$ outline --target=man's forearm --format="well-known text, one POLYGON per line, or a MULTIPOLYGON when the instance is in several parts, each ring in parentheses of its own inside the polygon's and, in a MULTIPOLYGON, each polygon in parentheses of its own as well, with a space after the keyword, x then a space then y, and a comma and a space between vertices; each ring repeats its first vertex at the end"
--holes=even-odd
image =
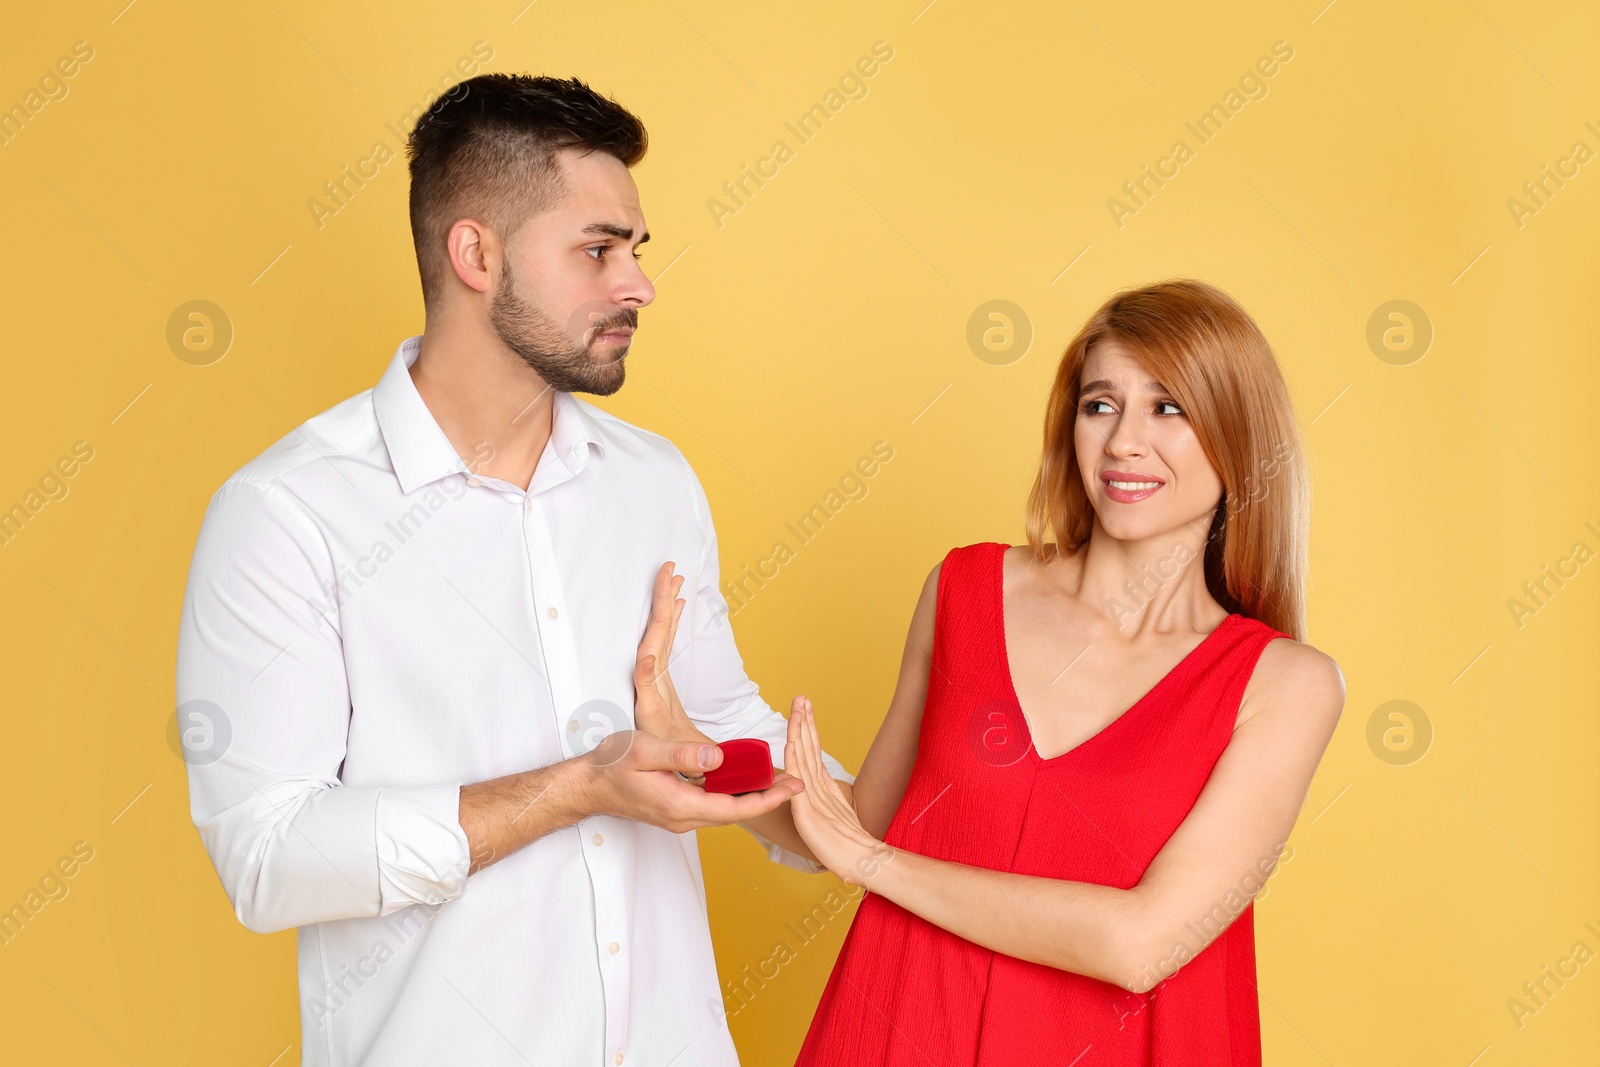
MULTIPOLYGON (((786 802, 772 811, 758 817, 747 820, 740 824, 772 842, 812 862, 818 862, 815 855, 806 844, 796 828, 792 812, 792 802, 786 802)), ((847 799, 853 803, 853 789, 852 784, 835 780, 847 799)))
POLYGON ((463 786, 460 791, 459 820, 468 840, 471 863, 468 874, 474 873, 554 831, 570 826, 594 813, 590 806, 589 763, 581 756, 537 769, 463 786))

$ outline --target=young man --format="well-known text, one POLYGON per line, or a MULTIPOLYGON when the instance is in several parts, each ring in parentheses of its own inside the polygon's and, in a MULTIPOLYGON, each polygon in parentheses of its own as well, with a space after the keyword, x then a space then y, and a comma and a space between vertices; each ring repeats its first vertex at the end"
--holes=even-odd
POLYGON ((177 690, 195 824, 240 920, 257 933, 298 927, 303 1060, 306 1065, 734 1065, 709 934, 694 827, 741 822, 784 864, 818 871, 788 812, 799 781, 784 775, 766 792, 736 797, 704 792, 697 777, 721 757, 705 740, 763 737, 779 765, 787 726, 744 673, 718 589, 717 543, 705 492, 677 447, 572 395, 617 391, 638 313, 655 295, 635 258, 648 235, 630 169, 646 152, 646 132, 635 116, 576 81, 489 73, 439 99, 410 134, 410 211, 426 309, 425 333, 402 342, 376 386, 312 418, 233 474, 211 499, 198 539, 180 621, 177 690), (666 560, 673 562, 689 594, 681 603, 666 560))

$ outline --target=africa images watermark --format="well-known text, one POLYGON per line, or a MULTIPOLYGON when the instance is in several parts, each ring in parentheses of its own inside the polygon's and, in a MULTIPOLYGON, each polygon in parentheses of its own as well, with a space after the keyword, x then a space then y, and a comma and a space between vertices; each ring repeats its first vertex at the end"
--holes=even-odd
MULTIPOLYGON (((1120 630, 1127 619, 1136 618, 1153 600, 1155 595, 1162 587, 1182 574, 1185 566, 1200 556, 1188 540, 1178 540, 1165 555, 1154 564, 1141 564, 1138 580, 1131 578, 1124 580, 1123 589, 1126 599, 1112 597, 1106 604, 1107 612, 1120 630)), ((1228 494, 1222 507, 1230 519, 1245 507, 1266 497, 1272 481, 1292 453, 1288 442, 1279 441, 1271 457, 1264 457, 1259 463, 1260 471, 1245 475, 1241 492, 1228 494)))
POLYGON ((307 200, 306 205, 316 229, 323 230, 328 219, 344 210, 368 183, 379 176, 384 165, 404 155, 404 147, 416 122, 442 96, 457 98, 468 91, 461 79, 475 76, 482 67, 494 58, 495 51, 492 45, 480 40, 473 44, 470 53, 461 56, 437 80, 438 90, 430 88, 420 100, 410 106, 405 113, 385 123, 385 130, 394 143, 383 137, 377 138, 364 156, 342 166, 338 174, 322 183, 322 193, 307 200))
POLYGON ((857 882, 846 881, 844 890, 830 889, 822 899, 797 919, 785 922, 783 930, 793 935, 798 949, 785 940, 776 940, 770 953, 754 965, 746 964, 741 971, 742 978, 723 981, 724 996, 721 1004, 715 998, 707 1000, 707 1008, 719 1028, 746 1008, 766 986, 780 976, 782 967, 798 957, 798 951, 816 940, 826 927, 864 897, 866 889, 860 881, 871 877, 882 864, 892 860, 895 852, 880 841, 870 854, 858 861, 856 873, 857 882))
POLYGON ((836 88, 829 88, 821 98, 795 119, 784 123, 784 128, 795 143, 783 138, 776 138, 766 154, 756 159, 753 164, 742 164, 739 175, 723 183, 720 196, 708 198, 706 206, 717 229, 723 228, 726 219, 736 214, 745 207, 760 189, 779 175, 781 167, 794 159, 798 148, 811 142, 849 102, 864 100, 869 92, 868 82, 894 57, 894 48, 884 40, 875 41, 870 54, 862 56, 836 80, 836 88))
MULTIPOLYGON (((1596 956, 1596 951, 1585 941, 1580 939, 1574 943, 1568 954, 1558 959, 1554 965, 1543 964, 1537 977, 1522 982, 1521 995, 1508 998, 1505 1004, 1518 1030, 1524 1029, 1527 1019, 1539 1014, 1553 1000, 1569 981, 1577 977, 1582 967, 1596 956)), ((1600 939, 1600 930, 1593 921, 1585 921, 1583 928, 1600 939)))
POLYGON ((837 488, 831 488, 795 520, 783 525, 796 544, 781 538, 774 542, 768 554, 752 564, 743 564, 735 575, 723 579, 720 589, 727 607, 716 605, 718 620, 738 614, 769 581, 776 578, 781 568, 796 558, 798 548, 809 544, 850 502, 864 500, 870 491, 869 483, 895 455, 894 448, 887 441, 879 440, 873 444, 870 454, 861 456, 836 482, 837 488))
POLYGON ((1175 940, 1169 953, 1155 964, 1145 963, 1139 970, 1139 989, 1117 999, 1114 1009, 1118 1014, 1118 1029, 1122 1028, 1130 1016, 1138 1014, 1159 991, 1162 984, 1183 966, 1192 960, 1227 929, 1255 900, 1264 898, 1269 879, 1294 856, 1294 847, 1284 840, 1273 847, 1270 854, 1260 857, 1239 880, 1236 886, 1228 889, 1221 900, 1212 904, 1201 916, 1184 923, 1184 933, 1175 940))
POLYGON ((68 880, 76 876, 95 855, 94 847, 88 841, 80 840, 73 845, 69 853, 61 856, 37 881, 37 888, 29 888, 19 902, 0 914, 0 947, 8 946, 30 922, 34 921, 48 904, 65 900, 70 891, 68 880))
MULTIPOLYGON (((1583 565, 1595 558, 1595 550, 1581 539, 1573 543, 1568 553, 1556 559, 1554 564, 1542 564, 1539 576, 1524 582, 1521 595, 1507 598, 1506 605, 1517 630, 1523 629, 1527 620, 1541 612, 1570 581, 1578 576, 1583 565)), ((1600 531, 1593 522, 1586 521, 1583 527, 1600 539, 1600 531)))
POLYGON ((0 112, 0 147, 7 147, 51 103, 63 102, 70 93, 69 81, 81 71, 82 66, 95 58, 95 49, 87 40, 78 40, 72 45, 70 54, 60 56, 37 80, 37 88, 29 88, 19 101, 0 112))
MULTIPOLYGON (((345 603, 378 574, 381 567, 395 556, 404 545, 419 533, 428 520, 449 504, 463 499, 473 484, 467 475, 444 478, 442 490, 438 485, 432 486, 400 514, 384 522, 383 529, 396 542, 392 546, 385 537, 377 537, 366 553, 352 560, 339 562, 334 580, 321 579, 321 598, 311 597, 308 602, 316 619, 334 619, 341 605, 345 603)), ((463 461, 468 473, 475 475, 482 465, 494 457, 495 451, 485 440, 475 443, 473 459, 463 461)))
POLYGON ((1294 56, 1294 49, 1287 41, 1279 40, 1272 45, 1270 54, 1261 56, 1216 103, 1193 120, 1184 122, 1184 128, 1196 143, 1192 146, 1185 137, 1175 140, 1167 154, 1142 167, 1137 176, 1123 183, 1121 196, 1108 197, 1107 206, 1112 223, 1119 229, 1124 228, 1127 219, 1145 208, 1167 181, 1176 178, 1184 165, 1195 159, 1200 148, 1212 142, 1249 102, 1265 100, 1270 91, 1268 83, 1294 56))
POLYGON ((416 905, 402 910, 389 918, 383 926, 387 936, 379 937, 367 952, 352 964, 341 964, 337 977, 325 974, 322 996, 311 998, 309 1008, 319 1028, 325 1028, 333 1016, 352 1001, 361 988, 377 977, 384 965, 398 956, 401 949, 415 938, 433 919, 444 906, 444 900, 416 905))
MULTIPOLYGON (((1585 141, 1580 139, 1573 142, 1567 154, 1556 159, 1554 165, 1544 163, 1536 176, 1523 182, 1520 194, 1507 198, 1506 205, 1515 226, 1518 230, 1523 229, 1527 219, 1539 213, 1568 182, 1579 176, 1581 167, 1596 157, 1596 151, 1585 141)), ((1584 127, 1591 135, 1600 140, 1600 127, 1592 120, 1585 122, 1584 127)))
POLYGON ((8 546, 22 531, 49 503, 64 500, 70 492, 69 480, 80 472, 81 466, 91 461, 95 455, 94 447, 85 439, 74 443, 70 455, 63 455, 37 479, 37 488, 29 488, 19 501, 0 513, 0 547, 8 546))
POLYGON ((399 957, 403 949, 421 933, 450 901, 460 895, 474 862, 489 863, 495 858, 493 849, 484 844, 465 860, 451 865, 440 880, 449 896, 431 891, 427 899, 392 914, 383 925, 384 934, 376 939, 366 953, 350 964, 341 964, 337 977, 325 972, 322 995, 311 999, 310 1010, 319 1028, 324 1028, 337 1013, 354 1000, 359 991, 379 975, 384 965, 399 957))

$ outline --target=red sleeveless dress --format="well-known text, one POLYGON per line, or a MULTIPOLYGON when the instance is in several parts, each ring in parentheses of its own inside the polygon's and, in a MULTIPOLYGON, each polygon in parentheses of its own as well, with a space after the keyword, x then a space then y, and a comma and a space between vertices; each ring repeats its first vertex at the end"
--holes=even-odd
MULTIPOLYGON (((1231 614, 1145 696, 1098 734, 1059 757, 1044 760, 1035 752, 1011 682, 1004 642, 1002 607, 1002 555, 1007 545, 990 542, 955 548, 944 559, 938 584, 934 648, 917 758, 906 792, 885 836, 889 844, 921 855, 993 870, 1131 888, 1190 810, 1232 734, 1243 691, 1267 642, 1288 635, 1241 614, 1231 614)), ((948 932, 869 891, 860 904, 797 1060, 797 1066, 1010 1067, 1025 1063, 1062 1067, 1211 1067, 1260 1067, 1261 1054, 1251 905, 1247 904, 1216 940, 1147 994, 1134 994, 1108 982, 999 954, 948 932)))

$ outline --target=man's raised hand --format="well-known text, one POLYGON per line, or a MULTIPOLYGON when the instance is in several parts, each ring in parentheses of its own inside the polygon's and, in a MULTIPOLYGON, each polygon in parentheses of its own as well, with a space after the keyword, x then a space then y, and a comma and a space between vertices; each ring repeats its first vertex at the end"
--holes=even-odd
MULTIPOLYGON (((649 618, 636 654, 634 726, 638 729, 670 741, 712 744, 711 740, 693 724, 676 691, 669 672, 669 657, 675 637, 677 624, 686 602, 675 597, 684 579, 673 574, 674 563, 669 561, 659 569, 656 579, 649 618)), ((695 774, 697 770, 685 769, 685 773, 695 774)))

